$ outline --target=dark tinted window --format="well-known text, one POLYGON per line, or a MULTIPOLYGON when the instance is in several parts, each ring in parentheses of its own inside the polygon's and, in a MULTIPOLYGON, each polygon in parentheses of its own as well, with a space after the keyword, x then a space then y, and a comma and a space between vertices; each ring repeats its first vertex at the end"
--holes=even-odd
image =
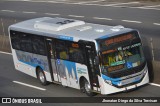
POLYGON ((23 33, 19 33, 20 35, 19 34, 20 42, 20 50, 28 52, 32 52, 32 47, 31 36, 29 34, 23 33))
POLYGON ((11 41, 13 49, 24 51, 38 54, 43 55, 47 54, 46 53, 44 38, 41 36, 31 34, 15 31, 11 31, 10 34, 11 37, 11 41))
POLYGON ((73 43, 69 43, 69 60, 72 61, 80 63, 84 63, 84 56, 80 45, 77 43, 71 42, 73 43))
POLYGON ((32 47, 31 36, 28 34, 20 32, 15 31, 11 31, 10 33, 11 37, 11 41, 13 49, 21 50, 24 51, 28 52, 32 52, 32 47))
POLYGON ((44 39, 43 37, 37 36, 32 35, 32 42, 33 48, 33 52, 37 54, 44 55, 46 54, 45 44, 44 39))
POLYGON ((19 51, 20 47, 20 42, 19 33, 14 31, 10 31, 10 34, 12 46, 13 49, 18 49, 19 51))

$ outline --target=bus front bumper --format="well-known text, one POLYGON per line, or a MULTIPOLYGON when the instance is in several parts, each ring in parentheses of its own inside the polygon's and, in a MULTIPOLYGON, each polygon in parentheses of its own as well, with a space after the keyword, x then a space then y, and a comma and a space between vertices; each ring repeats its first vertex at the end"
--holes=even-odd
POLYGON ((150 82, 149 81, 148 70, 146 66, 145 68, 143 69, 147 71, 146 72, 142 80, 138 83, 128 86, 120 88, 114 86, 106 83, 100 76, 99 79, 100 83, 101 87, 100 85, 101 94, 105 94, 103 95, 115 93, 119 92, 126 91, 133 89, 134 89, 141 86, 146 84, 150 82))

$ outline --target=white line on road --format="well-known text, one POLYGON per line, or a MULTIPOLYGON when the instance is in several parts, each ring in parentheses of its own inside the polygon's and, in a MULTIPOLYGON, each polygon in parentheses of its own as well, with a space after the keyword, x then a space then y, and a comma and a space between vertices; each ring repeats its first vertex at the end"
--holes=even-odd
POLYGON ((137 23, 141 23, 143 22, 137 21, 127 20, 123 20, 121 21, 126 22, 137 23))
POLYGON ((94 3, 106 1, 107 0, 95 0, 97 1, 92 1, 82 2, 78 2, 78 4, 90 3, 94 3))
MULTIPOLYGON (((92 4, 78 3, 79 2, 74 3, 59 1, 61 2, 57 1, 39 1, 25 0, 27 2, 38 2, 51 3, 65 4, 69 4, 82 5, 88 5, 95 6, 93 5, 98 6, 106 7, 104 6, 117 7, 125 7, 129 8, 142 9, 155 10, 160 10, 160 9, 156 8, 150 8, 146 6, 147 7, 143 6, 145 7, 136 7, 122 6, 117 6, 119 5, 132 4, 136 4, 141 2, 134 2, 120 3, 109 4, 107 5, 101 4, 103 5, 99 4, 92 4)), ((159 7, 157 6, 159 5, 155 6, 153 7, 159 7)), ((10 1, 12 0, 8 0, 6 1, 10 1)), ((16 1, 18 0, 14 0, 16 1)))
POLYGON ((150 5, 152 6, 148 6, 138 7, 139 8, 143 8, 154 7, 160 7, 160 5, 150 5))
POLYGON ((159 25, 160 27, 160 23, 152 23, 155 25, 159 25))
POLYGON ((103 6, 114 6, 119 5, 132 4, 136 4, 140 2, 128 2, 126 3, 118 3, 106 5, 103 6))
POLYGON ((0 51, 0 53, 5 54, 12 55, 12 53, 0 51))
POLYGON ((0 11, 7 12, 14 12, 16 11, 8 10, 2 10, 0 11))
POLYGON ((12 81, 15 83, 26 86, 40 90, 45 91, 46 89, 35 86, 21 82, 17 81, 12 81))
POLYGON ((57 14, 49 13, 45 13, 43 14, 50 15, 59 15, 61 14, 57 14))
POLYGON ((155 8, 143 7, 126 7, 128 8, 139 9, 152 10, 160 10, 160 8, 155 8))
POLYGON ((155 83, 148 83, 151 85, 155 86, 160 87, 160 85, 155 83))
POLYGON ((83 18, 84 18, 84 16, 72 15, 67 15, 71 17, 83 18))
POLYGON ((33 14, 34 14, 38 12, 34 12, 22 11, 22 13, 33 14))
POLYGON ((114 19, 107 18, 103 18, 97 17, 93 17, 93 19, 104 20, 112 20, 114 19))

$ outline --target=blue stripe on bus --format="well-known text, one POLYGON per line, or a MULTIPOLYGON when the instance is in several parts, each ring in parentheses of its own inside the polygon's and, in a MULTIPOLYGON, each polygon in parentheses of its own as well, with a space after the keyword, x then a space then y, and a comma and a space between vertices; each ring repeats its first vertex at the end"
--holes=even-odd
POLYGON ((102 78, 106 80, 110 80, 116 82, 116 81, 120 81, 122 79, 120 78, 112 78, 107 76, 103 74, 102 73, 102 78))
POLYGON ((35 67, 39 66, 43 69, 41 70, 44 70, 44 67, 42 65, 33 63, 27 62, 20 60, 19 61, 21 62, 31 66, 37 68, 35 67))
POLYGON ((117 85, 121 82, 121 79, 119 78, 112 78, 107 76, 103 74, 102 73, 102 77, 104 80, 108 80, 112 82, 112 84, 117 85))

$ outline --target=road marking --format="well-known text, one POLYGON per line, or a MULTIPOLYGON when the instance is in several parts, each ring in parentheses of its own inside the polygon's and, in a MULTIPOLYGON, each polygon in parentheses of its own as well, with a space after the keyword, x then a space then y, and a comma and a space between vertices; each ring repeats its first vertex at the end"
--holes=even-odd
POLYGON ((12 53, 0 51, 0 53, 5 54, 12 55, 12 53))
POLYGON ((82 16, 74 15, 67 15, 71 17, 83 18, 86 16, 82 16))
POLYGON ((35 86, 25 83, 17 81, 12 81, 15 83, 29 87, 34 88, 40 90, 45 91, 46 89, 39 87, 35 86))
POLYGON ((151 5, 153 6, 149 6, 137 7, 139 8, 143 8, 154 7, 159 7, 160 5, 151 5))
MULTIPOLYGON (((82 5, 86 5, 95 6, 93 5, 98 6, 102 6, 103 7, 107 6, 114 7, 118 7, 118 8, 120 7, 124 7, 136 9, 143 9, 156 10, 160 10, 160 9, 156 8, 152 8, 142 7, 136 7, 122 6, 118 6, 116 5, 121 5, 125 4, 123 5, 128 4, 132 4, 141 3, 139 2, 134 2, 120 3, 116 3, 107 5, 95 4, 90 4, 78 3, 74 3, 59 1, 61 2, 57 1, 36 1, 28 0, 24 0, 27 2, 38 2, 51 3, 64 4, 69 4, 82 5)), ((12 1, 10 0, 5 0, 8 1, 12 1)), ((13 1, 15 1, 13 0, 11 0, 13 1)), ((18 0, 15 0, 16 1, 18 0)))
POLYGON ((140 9, 153 10, 160 10, 160 8, 155 8, 143 7, 127 7, 127 8, 140 9))
POLYGON ((155 83, 148 83, 151 85, 155 86, 160 87, 160 85, 155 83))
POLYGON ((127 4, 136 4, 140 2, 128 2, 126 3, 118 3, 106 5, 103 6, 114 6, 127 4))
POLYGON ((160 27, 160 23, 152 23, 155 25, 159 25, 160 27))
POLYGON ((59 15, 61 14, 57 14, 49 13, 45 13, 43 14, 50 15, 59 15))
POLYGON ((34 14, 38 12, 34 12, 22 11, 22 13, 33 14, 34 14))
POLYGON ((124 22, 136 23, 143 23, 139 21, 138 21, 126 20, 121 20, 124 22))
POLYGON ((0 11, 7 12, 14 12, 16 11, 8 10, 2 10, 0 11))
POLYGON ((21 0, 24 1, 32 1, 30 0, 21 0))
POLYGON ((93 19, 104 20, 112 20, 114 19, 107 18, 103 18, 97 17, 93 17, 93 19))
POLYGON ((107 0, 95 0, 97 1, 92 1, 82 2, 78 2, 78 4, 82 4, 89 3, 94 3, 106 1, 107 0))

